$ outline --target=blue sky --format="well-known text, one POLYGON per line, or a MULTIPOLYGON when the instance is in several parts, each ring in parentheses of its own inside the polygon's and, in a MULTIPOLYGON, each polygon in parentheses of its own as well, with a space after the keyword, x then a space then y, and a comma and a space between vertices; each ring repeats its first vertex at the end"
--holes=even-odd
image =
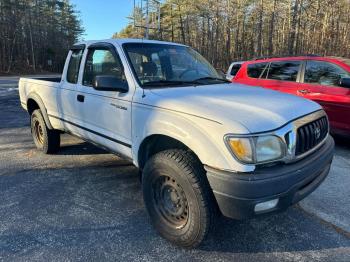
POLYGON ((133 6, 133 0, 71 0, 71 3, 76 6, 76 10, 80 11, 80 18, 82 21, 83 26, 85 30, 85 35, 83 35, 83 39, 87 40, 98 39, 102 39, 111 38, 114 33, 120 31, 128 22, 127 16, 131 14, 133 6))

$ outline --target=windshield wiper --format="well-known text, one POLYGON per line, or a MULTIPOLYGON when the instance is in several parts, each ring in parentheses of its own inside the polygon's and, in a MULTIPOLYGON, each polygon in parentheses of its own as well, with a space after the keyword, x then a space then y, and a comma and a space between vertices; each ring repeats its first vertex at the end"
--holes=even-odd
POLYGON ((212 80, 224 82, 228 83, 232 83, 230 81, 226 79, 213 77, 207 76, 208 77, 204 77, 196 79, 191 82, 193 82, 197 83, 203 80, 212 80))
POLYGON ((185 85, 190 85, 194 83, 191 81, 186 81, 168 80, 160 80, 158 81, 154 81, 143 83, 143 86, 148 87, 152 87, 152 86, 156 87, 163 86, 168 86, 185 85))
POLYGON ((181 85, 179 86, 186 85, 205 85, 204 80, 211 80, 224 82, 229 83, 231 82, 225 79, 212 77, 203 77, 191 81, 171 80, 164 80, 152 81, 144 83, 143 84, 144 87, 157 87, 174 86, 181 85))

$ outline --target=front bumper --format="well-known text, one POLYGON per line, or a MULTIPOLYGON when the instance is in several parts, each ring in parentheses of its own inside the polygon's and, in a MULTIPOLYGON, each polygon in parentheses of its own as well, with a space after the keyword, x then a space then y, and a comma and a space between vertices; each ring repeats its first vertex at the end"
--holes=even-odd
POLYGON ((241 219, 250 218, 263 213, 267 213, 275 211, 281 211, 298 202, 315 190, 328 175, 333 157, 334 145, 333 139, 330 135, 325 142, 317 151, 297 162, 289 164, 278 165, 258 169, 251 173, 247 174, 234 173, 215 169, 206 166, 207 176, 222 215, 236 219, 241 219), (254 210, 256 205, 274 199, 278 199, 277 205, 270 209, 258 212, 254 210))

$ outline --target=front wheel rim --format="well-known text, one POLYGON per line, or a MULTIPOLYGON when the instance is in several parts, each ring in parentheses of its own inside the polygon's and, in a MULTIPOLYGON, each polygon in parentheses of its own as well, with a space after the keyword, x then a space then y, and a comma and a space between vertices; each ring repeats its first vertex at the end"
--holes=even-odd
POLYGON ((154 206, 158 214, 164 219, 171 225, 179 229, 183 228, 187 224, 189 217, 189 208, 187 199, 185 193, 180 185, 176 181, 175 179, 168 176, 163 175, 157 179, 153 184, 153 200, 154 206))

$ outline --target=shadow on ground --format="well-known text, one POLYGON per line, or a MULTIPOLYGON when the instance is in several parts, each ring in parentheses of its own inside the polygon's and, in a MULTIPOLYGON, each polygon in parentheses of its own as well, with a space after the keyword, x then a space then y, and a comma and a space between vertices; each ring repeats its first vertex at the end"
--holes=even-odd
POLYGON ((87 142, 83 142, 75 144, 63 145, 61 146, 59 152, 56 154, 61 155, 89 155, 106 154, 110 154, 110 153, 87 142))
POLYGON ((343 136, 337 135, 333 135, 334 141, 335 139, 336 146, 343 149, 348 149, 349 151, 350 147, 350 136, 343 136))

